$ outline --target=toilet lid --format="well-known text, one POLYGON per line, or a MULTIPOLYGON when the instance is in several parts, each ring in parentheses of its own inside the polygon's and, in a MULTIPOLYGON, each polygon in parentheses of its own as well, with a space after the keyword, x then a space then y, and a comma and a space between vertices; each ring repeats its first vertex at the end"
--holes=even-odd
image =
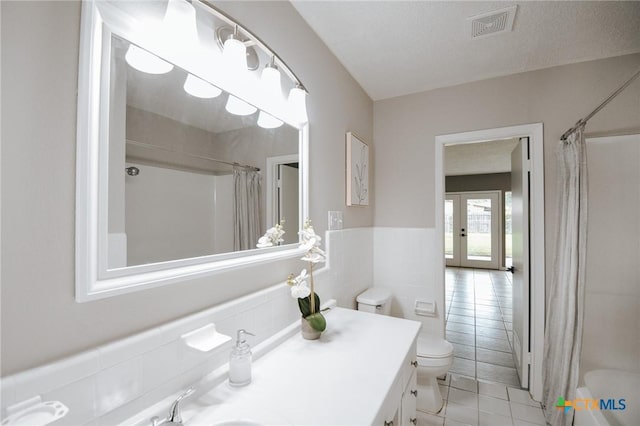
POLYGON ((373 306, 386 304, 391 296, 390 290, 383 288, 373 287, 368 289, 357 297, 357 302, 373 306))
POLYGON ((453 355, 453 345, 442 338, 433 336, 419 336, 417 343, 417 355, 422 357, 437 358, 445 358, 453 355))

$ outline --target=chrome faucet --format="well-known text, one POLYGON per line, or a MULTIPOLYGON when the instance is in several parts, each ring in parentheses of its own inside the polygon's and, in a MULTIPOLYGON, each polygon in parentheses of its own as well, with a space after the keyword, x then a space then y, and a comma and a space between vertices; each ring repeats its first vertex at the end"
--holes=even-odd
POLYGON ((180 408, 180 404, 183 399, 193 394, 196 390, 192 387, 190 387, 179 396, 173 403, 170 410, 169 416, 166 418, 161 420, 159 417, 155 416, 151 418, 151 422, 152 426, 158 426, 167 425, 165 426, 183 425, 182 421, 180 408))

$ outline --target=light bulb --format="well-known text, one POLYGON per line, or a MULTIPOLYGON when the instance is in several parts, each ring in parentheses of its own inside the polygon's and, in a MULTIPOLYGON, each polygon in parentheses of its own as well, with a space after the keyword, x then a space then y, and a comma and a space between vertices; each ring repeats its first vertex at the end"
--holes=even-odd
POLYGON ((234 96, 230 95, 229 96, 225 107, 228 112, 237 115, 249 115, 255 113, 257 110, 257 108, 249 104, 234 96))
POLYGON ((167 41, 178 46, 186 46, 191 47, 193 43, 198 43, 196 20, 196 11, 192 4, 185 0, 169 0, 163 21, 163 31, 167 37, 167 41))
POLYGON ((295 121, 301 124, 308 122, 308 117, 306 107, 306 92, 301 86, 297 86, 292 88, 289 94, 288 101, 288 105, 290 109, 291 114, 295 121))
POLYGON ((132 44, 128 48, 125 58, 127 63, 134 68, 140 71, 151 74, 164 74, 169 72, 173 69, 173 65, 167 62, 153 54, 132 44))
MULTIPOLYGON (((281 76, 280 72, 274 64, 275 59, 273 59, 262 71, 260 83, 260 88, 263 104, 268 106, 270 111, 280 113, 283 101, 282 99, 281 76)), ((276 128, 284 123, 272 115, 261 111, 258 120, 258 125, 264 128, 276 128)))
POLYGON ((260 83, 262 87, 263 92, 267 102, 273 102, 274 100, 278 100, 282 97, 281 80, 281 75, 279 70, 274 66, 268 66, 263 69, 260 83))
POLYGON ((220 95, 222 92, 220 89, 205 81, 189 73, 185 81, 184 86, 184 90, 189 94, 195 97, 202 98, 214 98, 220 95))
POLYGON ((246 46, 239 40, 232 36, 224 42, 223 55, 223 60, 225 61, 230 72, 238 73, 237 72, 243 73, 247 72, 246 46))
POLYGON ((261 110, 258 118, 257 123, 261 128, 270 129, 280 127, 284 122, 280 120, 261 110))

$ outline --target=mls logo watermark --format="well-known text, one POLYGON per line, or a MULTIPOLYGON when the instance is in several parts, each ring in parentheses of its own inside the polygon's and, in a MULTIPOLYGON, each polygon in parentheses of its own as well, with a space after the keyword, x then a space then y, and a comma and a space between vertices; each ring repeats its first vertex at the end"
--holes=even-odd
POLYGON ((626 401, 624 398, 618 399, 574 399, 573 401, 565 400, 563 396, 559 397, 555 407, 560 410, 564 410, 565 413, 572 409, 576 411, 587 410, 617 410, 621 411, 626 409, 626 401))

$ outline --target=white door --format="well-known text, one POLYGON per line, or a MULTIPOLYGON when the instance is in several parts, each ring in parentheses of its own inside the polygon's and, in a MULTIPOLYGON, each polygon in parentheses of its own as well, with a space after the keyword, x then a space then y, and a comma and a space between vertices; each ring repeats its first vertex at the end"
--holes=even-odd
POLYGON ((512 346, 513 356, 523 389, 529 387, 530 344, 529 335, 529 301, 530 293, 529 284, 530 280, 529 263, 529 204, 530 200, 529 191, 530 186, 529 153, 529 138, 521 138, 520 142, 512 152, 511 157, 512 218, 512 284, 513 339, 512 346))
POLYGON ((284 221, 285 236, 283 236, 284 244, 298 243, 299 239, 297 232, 300 228, 299 223, 299 211, 298 207, 299 191, 298 187, 299 177, 297 163, 292 164, 278 164, 278 222, 284 221))
POLYGON ((486 191, 482 192, 449 193, 445 195, 445 254, 447 266, 457 266, 473 268, 499 269, 500 261, 500 224, 501 220, 500 209, 500 191, 486 191))

